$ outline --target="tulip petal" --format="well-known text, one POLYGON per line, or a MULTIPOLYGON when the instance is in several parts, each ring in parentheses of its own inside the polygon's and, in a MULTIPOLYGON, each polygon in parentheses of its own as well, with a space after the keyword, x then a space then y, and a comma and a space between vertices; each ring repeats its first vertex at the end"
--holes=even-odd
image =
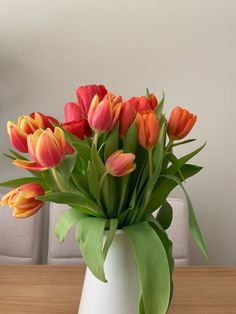
POLYGON ((178 139, 182 139, 183 138, 190 132, 194 125, 197 119, 197 116, 195 115, 193 115, 187 122, 184 128, 181 133, 178 134, 178 139))
POLYGON ((43 167, 45 166, 40 165, 36 162, 35 161, 31 161, 16 159, 18 160, 14 160, 13 163, 14 165, 19 167, 22 168, 29 170, 36 171, 43 171, 48 169, 48 167, 43 167))
POLYGON ((14 208, 13 212, 13 216, 17 218, 26 218, 31 216, 37 212, 44 204, 42 201, 41 204, 40 202, 37 206, 36 205, 33 209, 24 211, 20 209, 14 208))
POLYGON ((28 152, 27 141, 27 133, 23 131, 20 127, 13 122, 9 121, 8 121, 7 125, 7 129, 10 139, 12 146, 14 146, 17 150, 21 152, 26 153, 28 152))
POLYGON ((43 187, 39 184, 35 183, 32 182, 32 183, 25 184, 19 187, 18 190, 23 197, 27 199, 30 198, 35 198, 33 197, 44 195, 44 191, 43 187))

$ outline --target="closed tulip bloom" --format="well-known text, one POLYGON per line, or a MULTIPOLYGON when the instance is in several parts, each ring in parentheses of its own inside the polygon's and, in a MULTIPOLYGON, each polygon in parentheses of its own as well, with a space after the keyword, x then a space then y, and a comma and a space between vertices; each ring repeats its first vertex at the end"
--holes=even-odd
POLYGON ((25 218, 30 216, 36 213, 44 204, 44 202, 36 199, 36 197, 44 195, 44 191, 43 187, 39 184, 35 183, 30 183, 21 186, 9 192, 4 196, 2 197, 0 205, 7 205, 11 208, 13 209, 13 215, 17 218, 25 218))
POLYGON ((180 107, 175 107, 172 111, 168 122, 167 129, 167 130, 170 140, 174 141, 175 140, 179 140, 183 138, 190 132, 194 125, 197 119, 197 116, 184 109, 180 107))
POLYGON ((153 149, 157 142, 159 137, 160 129, 159 121, 156 114, 153 111, 149 110, 150 111, 146 111, 139 113, 137 113, 136 117, 136 121, 138 133, 138 139, 141 146, 148 150, 153 149))
POLYGON ((126 153, 125 154, 123 150, 117 150, 108 157, 105 164, 107 172, 113 176, 121 177, 129 174, 133 171, 135 170, 136 166, 135 162, 134 164, 135 155, 131 153, 126 153))
POLYGON ((119 120, 119 133, 121 138, 123 138, 126 134, 129 128, 133 122, 135 118, 136 113, 133 105, 132 102, 126 101, 121 104, 121 110, 119 120))
POLYGON ((18 122, 17 124, 11 121, 8 121, 7 125, 7 129, 10 139, 12 146, 16 148, 19 152, 28 153, 27 140, 28 135, 33 133, 42 126, 42 125, 41 121, 38 121, 38 120, 26 115, 23 115, 19 117, 18 122))
POLYGON ((121 108, 121 104, 122 100, 121 96, 116 96, 112 94, 108 93, 105 97, 100 103, 99 98, 96 94, 92 101, 88 114, 88 122, 91 128, 97 133, 108 132, 113 129, 117 122, 119 118, 121 108))
POLYGON ((54 132, 49 128, 45 130, 41 129, 36 130, 33 134, 29 135, 27 139, 28 149, 29 154, 33 160, 31 161, 22 160, 18 160, 12 161, 14 165, 27 169, 38 171, 46 170, 48 168, 53 168, 58 166, 63 160, 65 156, 66 150, 66 142, 64 132, 60 128, 56 127, 54 132))
POLYGON ((158 104, 158 102, 156 96, 152 93, 150 93, 150 97, 149 98, 145 96, 135 97, 133 97, 129 100, 128 100, 134 107, 136 112, 140 112, 144 111, 153 110, 158 104))
POLYGON ((76 92, 78 100, 80 106, 82 106, 86 114, 88 113, 91 103, 95 95, 97 95, 99 99, 99 101, 101 101, 107 93, 105 86, 101 85, 97 85, 93 84, 93 85, 82 86, 78 88, 76 92))

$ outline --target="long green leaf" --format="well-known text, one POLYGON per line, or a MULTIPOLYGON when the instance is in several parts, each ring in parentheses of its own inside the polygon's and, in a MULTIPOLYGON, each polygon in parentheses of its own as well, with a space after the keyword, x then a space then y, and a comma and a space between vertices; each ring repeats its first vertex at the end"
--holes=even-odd
POLYGON ((80 250, 84 259, 86 264, 94 275, 99 279, 104 282, 106 282, 103 266, 104 266, 105 256, 103 250, 104 231, 106 223, 105 219, 90 217, 85 217, 80 219, 76 232, 76 239, 80 246, 80 250))
POLYGON ((63 242, 68 232, 74 225, 78 223, 80 219, 84 216, 79 210, 73 208, 69 208, 71 209, 67 210, 62 214, 59 217, 56 224, 55 233, 57 237, 60 242, 63 242))
POLYGON ((72 172, 75 166, 77 158, 77 153, 72 154, 66 155, 63 161, 57 168, 63 176, 64 181, 67 183, 69 182, 71 175, 72 172))
MULTIPOLYGON (((170 193, 178 184, 174 181, 164 177, 160 177, 151 196, 147 206, 146 213, 147 214, 149 214, 153 212, 161 206, 166 199, 170 193)), ((203 168, 198 166, 189 164, 186 164, 182 166, 181 171, 185 179, 186 179, 198 173, 198 172, 203 168)), ((179 176, 178 173, 177 176, 179 176)), ((180 177, 179 178, 182 180, 180 177)))
POLYGON ((130 153, 135 153, 137 146, 138 141, 137 140, 137 132, 136 121, 134 121, 130 128, 128 130, 124 138, 123 143, 123 148, 125 152, 130 153))
POLYGON ((125 232, 129 237, 132 249, 135 259, 140 280, 143 296, 143 301, 145 310, 145 314, 162 314, 166 313, 169 304, 170 292, 170 278, 169 265, 165 249, 159 237, 149 224, 143 222, 123 228, 125 232))
POLYGON ((105 243, 103 249, 104 258, 106 258, 108 251, 113 240, 117 229, 118 224, 118 220, 116 219, 110 219, 109 222, 109 230, 107 232, 106 242, 105 243))
POLYGON ((163 90, 163 96, 157 107, 156 107, 154 111, 155 111, 159 119, 161 119, 163 109, 165 100, 165 94, 163 90))
POLYGON ((166 175, 163 177, 169 178, 169 179, 174 181, 179 185, 180 185, 185 195, 187 201, 189 213, 189 225, 190 231, 195 241, 203 254, 208 261, 208 254, 203 240, 199 226, 194 211, 191 200, 190 199, 186 190, 181 182, 181 180, 177 177, 173 175, 166 175))
POLYGON ((88 213, 95 216, 99 217, 103 217, 105 216, 103 211, 96 203, 89 199, 83 196, 83 194, 78 191, 77 193, 61 192, 57 192, 47 193, 43 196, 38 197, 38 199, 45 201, 51 201, 56 203, 67 204, 71 206, 71 207, 75 207, 77 205, 83 208, 86 208, 88 213))
POLYGON ((41 178, 33 177, 27 177, 25 178, 18 178, 16 179, 3 182, 0 183, 0 186, 11 187, 15 188, 20 186, 24 184, 31 183, 37 183, 43 186, 45 190, 48 190, 48 186, 46 182, 41 178))

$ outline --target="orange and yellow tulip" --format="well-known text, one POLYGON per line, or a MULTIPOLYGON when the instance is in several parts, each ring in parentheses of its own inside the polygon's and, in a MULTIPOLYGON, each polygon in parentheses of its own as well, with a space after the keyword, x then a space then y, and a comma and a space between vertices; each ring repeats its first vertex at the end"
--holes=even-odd
POLYGON ((88 122, 90 126, 95 132, 99 133, 108 132, 113 129, 117 122, 120 114, 122 98, 109 93, 104 98, 100 103, 99 98, 96 94, 92 101, 88 114, 88 122))
POLYGON ((136 166, 135 162, 134 164, 135 155, 131 153, 126 153, 125 154, 123 150, 117 150, 108 157, 105 164, 107 172, 113 176, 115 176, 120 177, 128 175, 130 173, 135 170, 136 166))
POLYGON ((167 132, 170 139, 170 140, 174 141, 175 140, 179 140, 183 138, 190 132, 194 125, 197 119, 197 116, 184 109, 180 107, 176 107, 172 110, 168 123, 167 128, 167 132))
POLYGON ((36 197, 44 195, 44 191, 43 187, 39 184, 35 183, 30 183, 23 185, 9 192, 4 196, 2 198, 0 204, 3 205, 7 205, 11 208, 13 209, 13 215, 17 218, 25 218, 30 216, 36 213, 44 204, 44 202, 36 199, 36 197))
POLYGON ((66 142, 64 133, 62 129, 56 127, 54 132, 49 128, 45 130, 41 129, 35 130, 34 134, 30 134, 27 139, 28 149, 29 154, 32 158, 32 161, 22 160, 18 160, 12 161, 14 165, 27 169, 35 171, 40 171, 45 170, 48 168, 53 168, 59 165, 63 160, 65 156, 66 150, 66 142))
POLYGON ((138 133, 138 139, 141 146, 148 150, 153 149, 157 142, 159 137, 160 129, 159 121, 156 114, 153 111, 149 110, 150 111, 146 111, 139 113, 137 113, 136 117, 136 121, 138 133))

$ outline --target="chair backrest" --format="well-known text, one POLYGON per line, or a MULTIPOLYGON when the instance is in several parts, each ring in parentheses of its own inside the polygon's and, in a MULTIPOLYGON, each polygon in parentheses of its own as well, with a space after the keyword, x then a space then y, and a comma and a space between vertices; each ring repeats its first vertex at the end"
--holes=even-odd
POLYGON ((39 264, 41 261, 42 230, 43 208, 36 214, 26 219, 18 219, 12 216, 12 210, 7 206, 2 206, 0 209, 0 264, 39 264))
MULTIPOLYGON (((84 263, 80 252, 79 247, 75 240, 75 228, 72 228, 67 235, 64 242, 60 244, 57 239, 54 233, 56 222, 59 216, 68 208, 64 205, 51 203, 49 211, 49 234, 48 257, 48 264, 73 264, 84 263)), ((175 260, 176 265, 189 265, 189 250, 188 221, 188 217, 187 210, 185 202, 182 199, 172 198, 167 199, 173 208, 173 221, 171 227, 167 231, 169 236, 173 243, 173 253, 175 260)))

